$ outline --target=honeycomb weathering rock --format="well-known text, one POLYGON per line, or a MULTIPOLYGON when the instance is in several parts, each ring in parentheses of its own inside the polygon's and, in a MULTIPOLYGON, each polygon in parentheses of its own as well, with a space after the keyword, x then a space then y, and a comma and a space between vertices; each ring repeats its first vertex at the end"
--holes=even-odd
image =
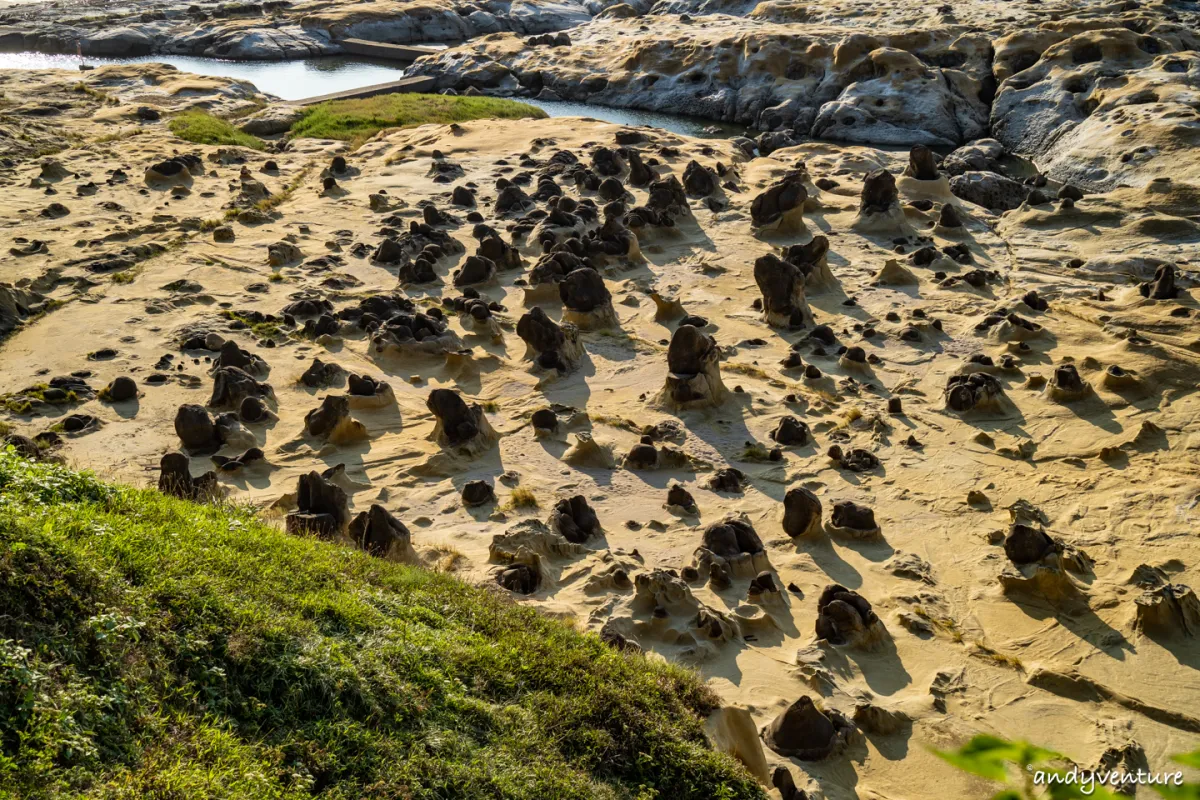
POLYGON ((715 15, 704 18, 704 25, 681 25, 675 17, 650 15, 629 19, 602 17, 573 29, 571 49, 528 48, 517 35, 500 34, 421 59, 409 72, 437 77, 439 88, 509 90, 533 83, 566 99, 683 114, 743 124, 763 130, 793 128, 811 136, 855 143, 954 146, 985 135, 988 119, 987 95, 991 87, 989 37, 952 26, 868 34, 828 28, 798 29, 792 26, 715 15))

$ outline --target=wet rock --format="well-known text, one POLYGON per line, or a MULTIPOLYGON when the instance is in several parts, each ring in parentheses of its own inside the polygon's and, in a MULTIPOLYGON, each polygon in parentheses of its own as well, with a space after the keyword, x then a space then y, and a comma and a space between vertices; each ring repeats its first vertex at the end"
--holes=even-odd
POLYGON ((853 731, 853 725, 837 711, 821 712, 808 696, 802 696, 763 729, 762 738, 769 748, 780 755, 806 761, 820 761, 842 752, 850 742, 853 731))

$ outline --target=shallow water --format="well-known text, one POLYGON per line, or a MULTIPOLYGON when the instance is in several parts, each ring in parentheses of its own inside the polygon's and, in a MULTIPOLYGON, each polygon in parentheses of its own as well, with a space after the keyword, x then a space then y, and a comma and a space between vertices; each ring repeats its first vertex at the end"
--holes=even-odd
MULTIPOLYGON (((251 82, 261 91, 286 100, 298 100, 396 80, 404 76, 404 66, 389 61, 333 56, 290 61, 237 61, 184 56, 156 55, 123 59, 87 57, 85 62, 95 65, 160 62, 197 74, 232 78, 251 82)), ((521 99, 540 108, 552 116, 578 116, 627 125, 646 125, 694 137, 727 136, 743 133, 742 129, 698 118, 561 101, 544 101, 521 99)), ((0 53, 0 69, 76 69, 81 60, 75 55, 22 52, 18 53, 0 53)))

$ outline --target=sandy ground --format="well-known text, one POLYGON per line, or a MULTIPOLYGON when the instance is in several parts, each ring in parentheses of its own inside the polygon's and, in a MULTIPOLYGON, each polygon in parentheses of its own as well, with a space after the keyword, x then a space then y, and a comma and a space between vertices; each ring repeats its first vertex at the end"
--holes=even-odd
MULTIPOLYGON (((338 306, 397 289, 396 273, 351 254, 353 243, 377 244, 384 214, 368 210, 368 196, 384 190, 414 220, 424 199, 464 219, 447 201, 451 186, 474 182, 487 223, 505 229, 492 210, 497 175, 518 173, 522 153, 540 164, 562 148, 586 157, 596 145, 613 146, 619 126, 577 119, 428 126, 378 137, 348 157, 356 173, 323 194, 319 175, 342 144, 300 140, 283 154, 237 152, 246 164, 170 137, 164 123, 129 118, 148 98, 121 88, 114 104, 65 112, 51 121, 74 145, 52 156, 75 176, 52 181, 55 197, 30 183, 42 169, 33 157, 0 172, 0 281, 29 285, 66 304, 21 328, 0 346, 0 393, 85 369, 94 389, 123 374, 137 379, 142 395, 133 403, 91 401, 37 415, 6 415, 16 432, 33 436, 67 413, 95 414, 103 424, 87 434, 65 436, 59 457, 139 486, 154 483, 160 456, 180 446, 171 423, 179 404, 207 402, 210 365, 180 354, 180 331, 214 330, 267 359, 279 420, 253 429, 268 461, 221 480, 233 499, 270 507, 311 469, 346 464, 355 511, 380 502, 409 527, 418 553, 472 581, 492 583, 491 538, 524 519, 545 519, 556 498, 584 494, 605 528, 578 553, 542 558, 547 580, 527 601, 594 631, 616 618, 652 653, 692 663, 729 704, 747 709, 760 727, 805 693, 849 715, 864 701, 908 716, 896 733, 860 735, 845 753, 818 763, 766 755, 824 798, 983 797, 989 786, 956 772, 928 751, 957 746, 978 731, 1031 739, 1092 766, 1106 750, 1137 742, 1152 769, 1167 770, 1168 756, 1200 745, 1200 645, 1183 631, 1151 637, 1135 631, 1135 567, 1161 567, 1174 583, 1200 584, 1200 401, 1196 295, 1189 282, 1175 301, 1147 301, 1127 274, 1087 268, 1134 255, 1191 264, 1200 254, 1184 195, 1129 188, 1082 199, 1071 210, 1028 206, 1000 217, 954 198, 937 182, 900 181, 901 199, 956 204, 966 228, 932 230, 937 215, 907 208, 903 228, 864 234, 853 228, 864 174, 881 166, 899 177, 908 153, 812 143, 751 160, 727 142, 693 140, 652 129, 641 149, 678 176, 691 159, 735 168, 727 209, 714 212, 698 200, 674 230, 640 236, 643 261, 612 260, 603 271, 620 321, 614 331, 582 333, 586 356, 576 372, 550 381, 532 371, 514 324, 527 309, 524 289, 514 284, 539 258, 536 242, 521 247, 526 265, 480 291, 505 306, 499 342, 450 323, 472 352, 469 358, 379 356, 359 334, 318 343, 289 336, 267 349, 248 330, 232 330, 223 310, 276 313, 297 297, 320 293, 338 306), (686 647, 684 612, 657 621, 603 574, 615 563, 636 574, 690 565, 705 528, 732 514, 745 515, 763 541, 770 569, 785 591, 771 600, 748 600, 746 576, 719 591, 701 581, 689 586, 695 600, 738 621, 740 634, 686 647), (834 285, 808 293, 814 318, 880 361, 858 368, 799 349, 825 376, 813 382, 779 363, 804 334, 769 328, 755 310, 754 259, 817 233, 828 236, 834 285), (720 408, 672 414, 648 402, 667 379, 666 346, 677 321, 657 321, 651 290, 679 299, 723 348, 720 371, 731 394, 720 408), (1003 538, 1019 500, 1041 511, 1045 529, 1095 562, 1068 597, 1002 590, 1003 538), (321 446, 302 437, 304 415, 338 388, 311 390, 296 381, 316 357, 389 382, 397 404, 355 413, 370 439, 353 446, 321 446), (620 457, 638 442, 638 428, 675 422, 689 467, 648 471, 579 467, 561 460, 576 433, 589 433, 620 457), (476 458, 449 457, 429 437, 435 423, 424 401, 439 386, 483 403, 500 442, 476 458), (863 541, 825 533, 795 541, 781 529, 782 499, 796 485, 816 493, 827 519, 835 501, 850 500, 873 508, 881 534, 863 541), (879 647, 863 650, 816 643, 816 599, 831 582, 858 592, 870 602, 889 632, 879 647), (812 180, 831 177, 838 185, 817 190, 799 233, 755 236, 750 227, 751 198, 803 161, 812 180), (945 384, 976 353, 1016 358, 1013 370, 995 370, 1009 402, 1002 413, 960 415, 946 409, 945 384), (243 165, 272 192, 299 185, 263 225, 231 223, 237 240, 219 244, 194 221, 219 220, 238 194, 243 165), (143 170, 174 151, 198 153, 207 171, 182 198, 145 187, 143 170), (892 241, 916 231, 940 246, 966 244, 975 263, 912 267, 892 241), (125 272, 127 283, 69 262, 153 240, 168 248, 125 272), (808 423, 815 442, 784 449, 778 462, 742 460, 747 441, 773 447, 768 434, 789 414, 808 423), (1014 311, 1044 328, 1026 349, 975 326, 998 307, 1014 311), (1078 401, 1055 401, 1038 381, 1071 362, 1093 389, 1078 401), (552 403, 570 423, 570 440, 536 438, 529 416, 552 403), (833 445, 870 450, 882 464, 867 473, 842 470, 825 453, 833 445), (494 480, 499 503, 466 510, 458 495, 465 481, 494 480), (749 476, 742 495, 705 489, 714 470, 729 465, 749 476), (939 286, 934 269, 960 274, 976 268, 998 273, 984 286, 939 286), (266 247, 289 237, 305 258, 272 274, 266 247), (905 263, 917 282, 899 286, 871 285, 889 258, 905 263), (429 177, 435 149, 463 167, 453 184, 437 184, 429 177), (693 493, 700 513, 665 508, 667 487, 676 480, 693 493), (540 509, 509 508, 511 483, 535 493, 540 509), (48 254, 12 256, 20 238, 47 242, 48 254), (1116 390, 1102 376, 1114 364, 1135 375, 1116 390), (1042 313, 1020 303, 1032 288, 1050 304, 1042 313), (1074 672, 1108 692, 1053 678, 1074 672), (70 209, 61 219, 40 216, 52 201, 70 209), (117 166, 129 175, 128 183, 104 182, 117 166), (98 193, 76 197, 76 186, 90 180, 98 193), (917 321, 919 342, 897 335, 917 321), (162 386, 145 383, 155 371, 171 376, 162 386), (903 413, 888 414, 888 398, 901 398, 903 413), (103 347, 117 350, 108 360, 88 360, 103 347), (278 161, 278 174, 261 172, 267 157, 278 161)), ((42 73, 2 87, 10 103, 69 97, 76 75, 42 73)), ((443 286, 406 289, 420 305, 459 293, 448 282, 462 255, 438 263, 443 286)), ((184 91, 149 98, 167 111, 204 93, 184 91)), ((474 253, 470 223, 446 229, 474 253)), ((194 458, 193 474, 212 469, 206 458, 194 458)), ((557 321, 562 305, 547 301, 544 310, 557 321)))

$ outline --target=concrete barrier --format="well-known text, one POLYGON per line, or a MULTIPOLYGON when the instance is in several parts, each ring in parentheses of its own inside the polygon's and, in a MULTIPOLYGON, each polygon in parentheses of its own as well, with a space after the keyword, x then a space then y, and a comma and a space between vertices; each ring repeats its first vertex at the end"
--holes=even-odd
POLYGON ((295 101, 299 105, 306 106, 334 100, 365 98, 379 95, 397 93, 418 93, 431 91, 435 87, 436 77, 407 77, 395 81, 361 87, 355 89, 323 95, 295 101))
POLYGON ((346 53, 410 63, 423 56, 440 52, 434 48, 406 45, 401 45, 357 39, 346 39, 339 42, 346 53))

